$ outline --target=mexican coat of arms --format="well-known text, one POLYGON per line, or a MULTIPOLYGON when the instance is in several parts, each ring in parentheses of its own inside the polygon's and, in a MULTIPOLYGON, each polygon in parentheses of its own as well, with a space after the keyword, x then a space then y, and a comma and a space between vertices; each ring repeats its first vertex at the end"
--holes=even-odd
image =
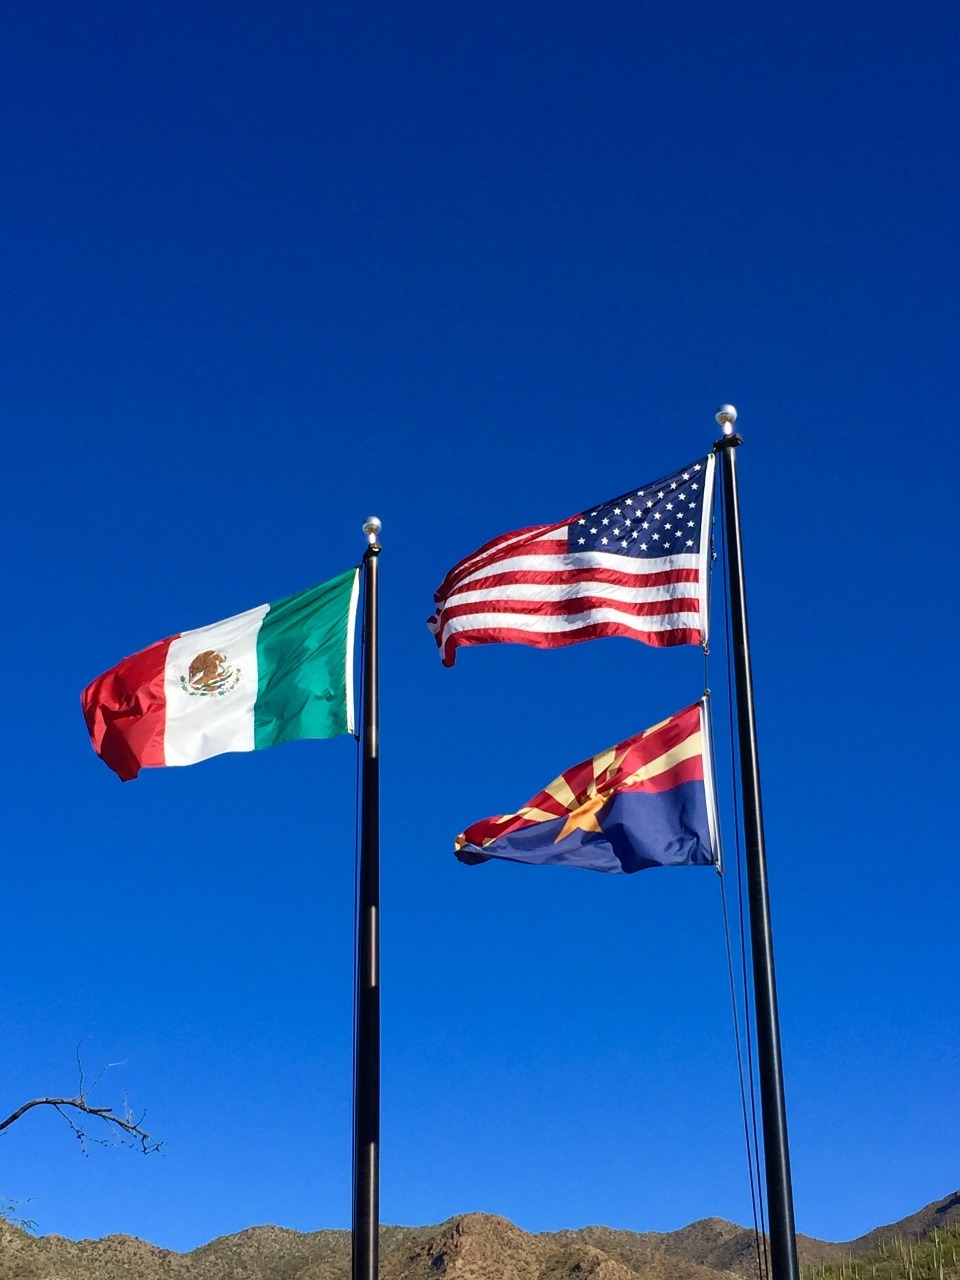
POLYGON ((181 688, 190 696, 223 696, 235 688, 240 678, 240 668, 231 666, 225 654, 212 650, 206 650, 196 655, 190 664, 187 674, 181 674, 180 679, 181 688))

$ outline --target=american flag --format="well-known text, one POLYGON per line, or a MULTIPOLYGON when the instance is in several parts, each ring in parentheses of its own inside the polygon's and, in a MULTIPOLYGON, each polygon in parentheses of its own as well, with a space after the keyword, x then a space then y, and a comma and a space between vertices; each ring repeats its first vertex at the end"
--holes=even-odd
POLYGON ((435 594, 436 612, 427 622, 438 643, 442 664, 452 667, 458 646, 508 641, 547 649, 604 636, 626 636, 657 646, 707 642, 708 571, 714 459, 713 454, 679 471, 556 524, 532 526, 493 539, 452 568, 435 594))

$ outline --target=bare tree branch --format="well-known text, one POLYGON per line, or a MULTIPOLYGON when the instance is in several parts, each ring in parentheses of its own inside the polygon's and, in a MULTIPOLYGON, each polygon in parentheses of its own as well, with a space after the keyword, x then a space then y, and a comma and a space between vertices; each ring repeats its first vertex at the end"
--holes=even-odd
POLYGON ((91 1136, 70 1112, 93 1117, 112 1128, 121 1143, 139 1149, 146 1155, 160 1150, 162 1144, 151 1137, 142 1125, 143 1115, 136 1119, 130 1112, 125 1116, 117 1114, 111 1107, 98 1107, 91 1104, 82 1093, 74 1097, 39 1097, 26 1102, 0 1122, 0 1133, 8 1128, 34 1107, 50 1106, 66 1120, 82 1145, 92 1141, 105 1146, 110 1144, 108 1140, 91 1136))
POLYGON ((143 1127, 144 1113, 137 1117, 126 1106, 123 1114, 116 1113, 113 1108, 94 1106, 89 1100, 89 1093, 99 1083, 107 1068, 102 1068, 89 1088, 84 1088, 84 1070, 78 1043, 76 1055, 78 1075, 78 1091, 74 1097, 43 1096, 27 1101, 0 1122, 0 1134, 36 1107, 51 1107, 65 1120, 79 1141, 86 1156, 88 1141, 103 1146, 118 1144, 140 1150, 144 1155, 160 1151, 162 1144, 151 1137, 143 1127), (99 1138, 88 1133, 83 1124, 83 1116, 88 1116, 103 1123, 112 1138, 99 1138))

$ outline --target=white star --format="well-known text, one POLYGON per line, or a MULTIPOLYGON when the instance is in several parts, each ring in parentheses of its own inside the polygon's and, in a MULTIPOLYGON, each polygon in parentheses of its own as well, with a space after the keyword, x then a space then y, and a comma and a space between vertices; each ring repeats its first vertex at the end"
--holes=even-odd
POLYGON ((698 484, 695 482, 691 485, 692 489, 696 490, 699 488, 698 484))
POLYGON ((618 507, 614 509, 614 515, 620 515, 621 513, 621 508, 618 507))
POLYGON ((654 519, 658 521, 662 519, 662 513, 660 512, 654 512, 654 519))
POLYGON ((659 534, 654 533, 651 538, 656 541, 656 540, 660 540, 659 534))
POLYGON ((645 530, 649 528, 649 524, 647 521, 643 521, 641 527, 645 530))
POLYGON ((665 508, 669 511, 673 511, 673 504, 671 503, 667 503, 665 508))
POLYGON ((640 544, 640 548, 644 551, 648 549, 648 544, 645 542, 640 544))
POLYGON ((653 505, 653 500, 648 500, 646 504, 646 508, 648 509, 652 507, 653 505))
POLYGON ((631 536, 635 540, 638 536, 638 530, 633 530, 631 536))
POLYGON ((694 545, 693 540, 689 539, 686 542, 686 546, 689 547, 693 547, 694 545))
POLYGON ((699 471, 701 468, 701 464, 697 464, 693 467, 695 471, 699 471))
POLYGON ((586 522, 585 518, 580 518, 578 522, 578 524, 582 526, 586 524, 586 522))
POLYGON ((687 522, 687 527, 691 528, 695 527, 695 521, 691 520, 687 522))
POLYGON ((619 536, 620 532, 620 528, 615 528, 614 527, 613 532, 615 536, 619 536))
POLYGON ((592 527, 589 532, 593 535, 595 535, 598 531, 597 527, 592 527))
POLYGON ((632 520, 628 517, 625 521, 625 526, 630 527, 632 523, 632 520))
POLYGON ((661 500, 665 497, 665 493, 664 491, 660 491, 657 495, 657 500, 661 500))
POLYGON ((578 539, 578 545, 584 545, 586 540, 582 537, 578 539))
POLYGON ((604 536, 601 540, 601 544, 603 545, 607 545, 608 543, 608 538, 604 536))
POLYGON ((673 483, 672 481, 670 486, 671 490, 675 490, 677 487, 677 485, 675 481, 673 483))
POLYGON ((621 543, 622 548, 626 549, 628 545, 628 541, 626 540, 622 540, 621 543))
POLYGON ((690 479, 690 473, 688 472, 684 472, 682 476, 683 480, 685 480, 685 481, 690 479))
POLYGON ((626 505, 633 505, 633 501, 632 498, 627 498, 625 501, 626 505))
POLYGON ((672 524, 668 522, 664 527, 668 530, 672 529, 672 524))
POLYGON ((609 519, 605 517, 601 520, 603 525, 608 525, 609 523, 609 519))

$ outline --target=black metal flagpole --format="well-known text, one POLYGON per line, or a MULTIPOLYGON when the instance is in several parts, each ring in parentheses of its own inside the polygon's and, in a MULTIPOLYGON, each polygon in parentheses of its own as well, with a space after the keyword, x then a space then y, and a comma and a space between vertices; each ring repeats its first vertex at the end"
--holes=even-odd
POLYGON ((361 824, 357 935, 352 1253, 352 1280, 378 1280, 379 1268, 380 1037, 379 836, 379 753, 378 568, 380 520, 370 516, 362 526, 369 542, 364 558, 364 611, 361 824))
POLYGON ((742 803, 753 964, 758 1061, 773 1280, 799 1280, 773 953, 748 629, 735 450, 743 441, 735 431, 736 409, 724 404, 715 416, 724 434, 714 447, 722 463, 726 551, 728 564, 732 645, 736 693, 742 803))

